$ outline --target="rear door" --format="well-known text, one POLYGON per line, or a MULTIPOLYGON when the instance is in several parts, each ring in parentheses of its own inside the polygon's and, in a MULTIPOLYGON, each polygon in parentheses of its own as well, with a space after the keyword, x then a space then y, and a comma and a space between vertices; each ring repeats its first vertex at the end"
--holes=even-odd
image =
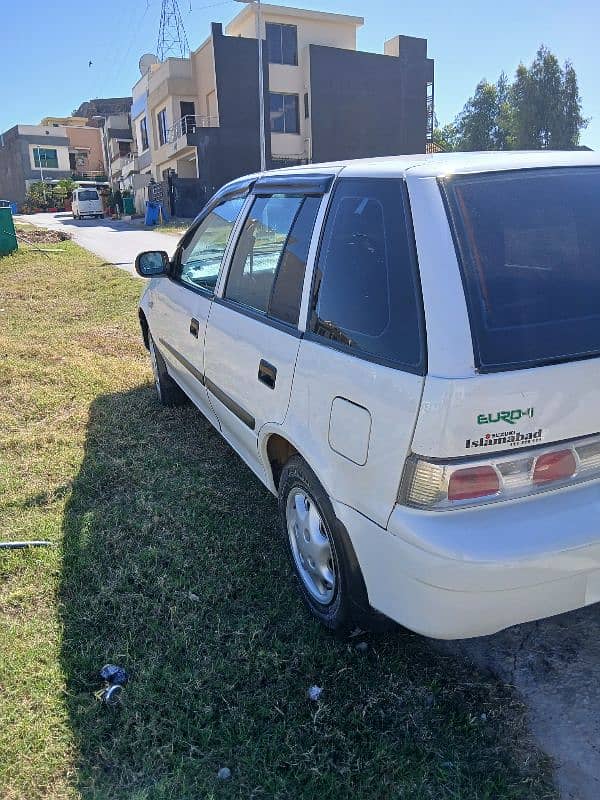
POLYGON ((288 421, 295 423, 293 434, 330 494, 337 500, 354 508, 382 525, 386 524, 395 502, 420 403, 426 360, 422 306, 412 230, 404 181, 398 178, 348 177, 345 169, 334 185, 316 264, 306 332, 299 351, 288 421))
POLYGON ((149 326, 156 345, 167 362, 168 369, 178 383, 211 420, 216 424, 216 418, 210 406, 204 387, 204 345, 207 322, 222 262, 232 230, 245 200, 245 196, 237 196, 225 200, 217 205, 193 225, 183 238, 176 252, 169 277, 157 281, 150 293, 150 313, 149 326))
POLYGON ((258 181, 248 202, 247 215, 232 256, 230 267, 219 296, 215 299, 207 329, 205 366, 207 390, 226 437, 260 476, 264 476, 257 445, 258 432, 266 422, 281 423, 286 415, 300 338, 298 322, 308 252, 317 213, 331 178, 321 176, 304 182, 265 178, 258 181))

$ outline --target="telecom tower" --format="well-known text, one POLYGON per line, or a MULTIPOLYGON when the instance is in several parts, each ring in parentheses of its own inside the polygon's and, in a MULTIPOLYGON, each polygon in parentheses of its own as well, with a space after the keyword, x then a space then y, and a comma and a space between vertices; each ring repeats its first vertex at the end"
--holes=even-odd
POLYGON ((185 58, 189 56, 190 49, 177 0, 162 0, 161 13, 158 38, 157 49, 158 59, 162 61, 166 60, 169 56, 185 58))

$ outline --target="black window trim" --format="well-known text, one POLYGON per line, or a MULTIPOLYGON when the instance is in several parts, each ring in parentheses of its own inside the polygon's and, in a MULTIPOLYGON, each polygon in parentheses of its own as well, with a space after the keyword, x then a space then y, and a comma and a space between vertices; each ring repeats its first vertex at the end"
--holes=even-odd
MULTIPOLYGON (((173 256, 167 277, 176 284, 190 291, 212 300, 216 298, 215 291, 224 263, 224 259, 227 249, 223 254, 218 277, 214 290, 199 286, 195 286, 181 280, 180 273, 180 263, 181 251, 189 242, 200 225, 215 208, 227 201, 238 198, 247 198, 255 181, 254 178, 245 178, 226 185, 214 195, 201 210, 179 242, 173 256)), ((234 226, 240 222, 239 216, 234 226)), ((244 224, 247 217, 244 215, 244 224)))
POLYGON ((598 165, 575 164, 577 165, 551 165, 531 167, 524 167, 505 170, 486 170, 470 173, 457 173, 452 176, 441 176, 437 178, 438 187, 441 195, 449 226, 459 270, 466 306, 473 352, 475 371, 480 374, 490 374, 515 371, 597 358, 600 356, 598 352, 574 356, 567 356, 541 360, 521 362, 512 362, 499 365, 493 365, 484 364, 481 357, 480 345, 475 335, 478 323, 472 306, 461 244, 458 235, 458 221, 455 217, 448 191, 450 182, 453 178, 489 176, 501 175, 508 176, 520 173, 535 173, 541 171, 576 169, 584 167, 600 169, 598 165))
MULTIPOLYGON (((250 192, 255 194, 255 198, 245 214, 229 263, 223 289, 223 296, 214 298, 219 304, 233 309, 251 318, 264 322, 270 326, 291 334, 298 338, 302 338, 302 333, 299 329, 299 321, 294 325, 285 322, 271 315, 268 310, 264 312, 238 301, 225 296, 230 276, 230 272, 238 242, 247 220, 257 199, 261 197, 271 197, 282 194, 292 197, 303 197, 297 209, 287 234, 277 262, 269 295, 268 308, 271 304, 273 291, 291 232, 304 204, 304 198, 310 194, 291 192, 256 193, 250 192)), ((294 184, 290 182, 289 186, 293 188, 294 184)), ((307 268, 305 265, 305 278, 307 268)))
POLYGON ((307 320, 307 328, 303 338, 319 345, 333 349, 361 360, 416 375, 426 376, 428 367, 428 360, 426 326, 421 281, 411 205, 405 176, 382 177, 378 176, 344 176, 343 171, 336 177, 330 192, 326 209, 321 224, 318 243, 313 264, 307 320), (418 332, 422 354, 421 363, 417 365, 408 365, 380 357, 351 347, 315 333, 312 327, 316 324, 315 311, 315 294, 319 260, 326 226, 337 185, 342 180, 352 180, 379 181, 392 180, 401 182, 403 199, 403 209, 413 273, 418 322, 418 332))

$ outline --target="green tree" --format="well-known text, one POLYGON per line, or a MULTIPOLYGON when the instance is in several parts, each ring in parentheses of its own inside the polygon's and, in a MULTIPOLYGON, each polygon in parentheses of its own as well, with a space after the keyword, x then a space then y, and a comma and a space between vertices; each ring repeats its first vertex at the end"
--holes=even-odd
POLYGON ((582 108, 576 73, 570 61, 562 69, 556 56, 542 44, 529 68, 521 63, 516 71, 514 81, 510 84, 504 72, 494 85, 483 79, 477 86, 474 96, 469 99, 454 123, 455 134, 454 149, 466 151, 516 149, 573 149, 579 144, 580 134, 588 122, 582 115, 582 108))
POLYGON ((456 129, 453 123, 448 123, 441 127, 437 125, 434 127, 432 141, 439 146, 444 152, 450 152, 454 150, 456 145, 457 137, 456 129))

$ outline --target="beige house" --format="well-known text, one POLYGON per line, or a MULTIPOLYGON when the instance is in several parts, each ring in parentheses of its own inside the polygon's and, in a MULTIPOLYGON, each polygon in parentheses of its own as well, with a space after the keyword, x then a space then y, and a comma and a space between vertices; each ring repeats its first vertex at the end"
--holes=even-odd
MULTIPOLYGON (((161 63, 154 64, 133 88, 133 105, 132 120, 138 153, 149 151, 150 157, 141 171, 150 171, 155 179, 162 180, 171 169, 181 177, 198 177, 196 146, 189 144, 186 134, 200 127, 219 127, 218 95, 212 34, 186 59, 171 58, 161 63), (135 117, 136 101, 145 96, 146 100, 135 117)), ((309 103, 310 87, 308 45, 313 44, 356 50, 356 31, 365 21, 358 17, 262 4, 262 36, 266 43, 265 69, 268 73, 269 94, 267 111, 268 119, 280 118, 285 128, 286 116, 290 130, 270 132, 267 124, 272 159, 310 160, 310 119, 305 113, 305 103, 309 103)), ((254 6, 247 5, 226 28, 226 36, 256 40, 256 15, 254 6)))
MULTIPOLYGON (((261 37, 263 44, 266 156, 267 168, 317 161, 425 151, 427 126, 433 117, 433 61, 427 57, 427 40, 396 35, 386 41, 381 54, 356 51, 357 30, 365 21, 359 17, 261 3, 261 37)), ((247 4, 225 29, 213 22, 210 36, 187 58, 169 58, 163 62, 143 61, 143 74, 134 87, 131 120, 136 155, 128 166, 133 188, 144 185, 151 177, 160 182, 174 175, 180 181, 200 180, 204 198, 228 180, 260 168, 257 21, 257 4, 247 4)), ((191 205, 201 201, 200 193, 191 205)))

